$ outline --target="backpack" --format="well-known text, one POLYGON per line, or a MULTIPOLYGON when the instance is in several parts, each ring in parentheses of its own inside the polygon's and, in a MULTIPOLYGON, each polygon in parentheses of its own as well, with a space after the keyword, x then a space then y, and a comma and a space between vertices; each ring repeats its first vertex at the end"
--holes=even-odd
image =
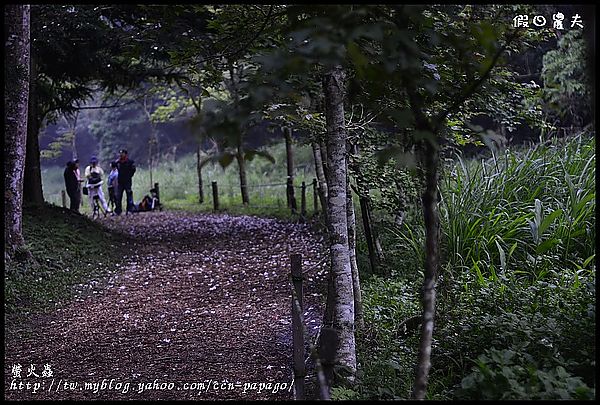
POLYGON ((150 211, 151 209, 151 202, 152 202, 151 198, 147 195, 146 195, 139 204, 139 211, 150 211))
POLYGON ((92 172, 88 181, 88 184, 92 184, 91 185, 100 183, 101 182, 101 178, 100 174, 96 172, 92 172))

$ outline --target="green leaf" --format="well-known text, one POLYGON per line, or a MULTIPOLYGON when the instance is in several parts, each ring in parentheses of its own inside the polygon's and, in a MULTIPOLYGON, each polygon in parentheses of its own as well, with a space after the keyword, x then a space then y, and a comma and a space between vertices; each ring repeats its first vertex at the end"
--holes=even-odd
POLYGON ((555 219, 563 213, 562 209, 557 209, 550 214, 544 218, 539 228, 539 234, 540 236, 544 234, 544 233, 548 228, 554 221, 555 219))
POLYGON ((359 47, 354 41, 348 43, 347 48, 348 53, 357 70, 359 77, 364 77, 364 69, 368 64, 369 60, 362 52, 359 47))
POLYGON ((501 269, 503 272, 506 270, 506 257, 504 249, 502 248, 497 240, 495 240, 496 245, 498 249, 500 257, 500 261, 501 269))
POLYGON ((223 153, 218 160, 219 164, 224 168, 228 167, 232 162, 234 158, 234 155, 230 153, 223 153))
POLYGON ((411 169, 416 167, 416 160, 415 155, 409 152, 405 152, 403 147, 393 145, 385 148, 381 150, 376 152, 376 154, 379 164, 382 165, 388 161, 393 158, 398 165, 404 167, 411 169))
POLYGON ((540 243, 536 248, 536 253, 539 254, 543 254, 549 250, 550 250, 560 243, 562 241, 559 239, 548 239, 540 243))

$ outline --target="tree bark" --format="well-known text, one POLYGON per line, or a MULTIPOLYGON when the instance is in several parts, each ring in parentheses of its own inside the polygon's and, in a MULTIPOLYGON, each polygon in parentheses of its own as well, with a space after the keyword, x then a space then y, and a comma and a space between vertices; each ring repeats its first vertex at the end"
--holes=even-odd
POLYGON ((246 168, 244 156, 242 147, 240 145, 237 152, 236 157, 238 164, 239 169, 240 185, 241 189, 242 201, 244 205, 249 205, 249 197, 247 185, 247 181, 246 168))
POLYGON ((350 179, 347 175, 347 183, 346 200, 348 239, 348 243, 350 262, 351 266, 353 287, 354 305, 355 317, 354 315, 356 329, 364 329, 364 323, 360 285, 360 280, 356 256, 356 219, 352 194, 350 186, 350 179))
POLYGON ((318 191, 319 195, 319 199, 323 208, 323 215, 327 223, 327 199, 328 193, 327 184, 324 172, 323 163, 320 145, 316 142, 312 143, 313 154, 315 162, 315 171, 319 184, 318 191))
POLYGON ((327 183, 329 183, 329 164, 327 160, 327 146, 326 142, 322 142, 319 146, 319 150, 321 155, 321 159, 325 181, 327 183))
POLYGON ((422 198, 426 236, 426 252, 424 281, 422 295, 423 315, 415 382, 413 393, 414 399, 425 399, 429 372, 431 365, 431 348, 434 323, 436 296, 435 284, 439 265, 439 227, 438 194, 437 190, 438 182, 438 174, 439 156, 437 148, 428 142, 424 151, 425 175, 425 188, 422 198))
POLYGON ((37 67, 34 55, 30 54, 30 70, 29 91, 26 148, 25 165, 25 169, 23 183, 23 202, 41 206, 44 202, 41 173, 40 159, 39 133, 43 118, 39 112, 36 83, 37 79, 37 67))
POLYGON ((201 205, 204 201, 203 186, 202 172, 201 159, 201 149, 200 144, 198 144, 197 151, 197 168, 198 182, 199 202, 201 205))
POLYGON ((5 24, 8 34, 5 40, 5 144, 4 154, 5 194, 4 200, 5 206, 5 260, 13 257, 16 250, 23 247, 25 243, 22 232, 22 218, 23 184, 26 149, 28 113, 29 83, 30 63, 29 59, 30 49, 30 5, 8 4, 5 9, 5 24))
POLYGON ((292 208, 292 210, 295 214, 296 210, 295 192, 293 184, 294 175, 293 158, 292 140, 291 133, 291 128, 285 126, 284 133, 286 148, 287 175, 287 179, 286 181, 287 185, 286 189, 287 203, 288 208, 292 208))
POLYGON ((348 244, 348 234, 346 208, 346 190, 347 186, 346 159, 345 155, 347 134, 344 119, 344 72, 340 66, 335 66, 325 76, 323 82, 326 104, 327 140, 327 160, 329 168, 328 190, 329 194, 328 203, 330 217, 330 249, 332 278, 335 301, 333 312, 333 328, 337 331, 338 341, 336 349, 336 365, 341 366, 349 373, 348 378, 353 380, 356 370, 356 362, 354 324, 354 300, 351 265, 348 244))

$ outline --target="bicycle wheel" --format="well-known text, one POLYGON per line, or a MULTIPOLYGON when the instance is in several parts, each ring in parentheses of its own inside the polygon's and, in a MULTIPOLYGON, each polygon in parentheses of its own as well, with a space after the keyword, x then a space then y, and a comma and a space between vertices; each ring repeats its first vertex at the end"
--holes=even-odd
POLYGON ((94 199, 94 206, 92 218, 94 219, 98 219, 100 216, 100 208, 98 199, 94 199))

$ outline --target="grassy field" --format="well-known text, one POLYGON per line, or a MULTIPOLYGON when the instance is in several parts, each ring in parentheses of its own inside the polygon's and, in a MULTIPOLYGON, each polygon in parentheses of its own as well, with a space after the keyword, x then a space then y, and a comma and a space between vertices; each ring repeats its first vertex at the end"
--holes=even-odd
MULTIPOLYGON (((286 189, 285 143, 272 145, 268 150, 276 160, 275 165, 259 157, 247 163, 247 175, 250 206, 244 207, 242 203, 237 164, 233 163, 225 169, 217 164, 209 164, 203 168, 203 180, 204 204, 199 204, 198 180, 195 155, 189 155, 176 161, 161 162, 152 170, 152 181, 147 167, 139 166, 133 180, 134 202, 139 203, 145 194, 149 194, 152 183, 159 182, 161 199, 166 209, 197 211, 212 211, 213 207, 211 182, 216 181, 218 186, 220 210, 238 214, 267 215, 282 217, 291 216, 287 208, 286 189)), ((301 181, 307 182, 307 210, 310 214, 313 210, 313 198, 312 183, 314 176, 312 149, 306 146, 297 145, 294 149, 295 172, 294 179, 296 201, 300 209, 301 181)), ((43 192, 47 202, 61 206, 61 192, 64 188, 63 167, 42 167, 43 192)), ((89 214, 90 210, 88 197, 84 196, 81 212, 89 214)), ((108 164, 104 162, 100 162, 106 173, 108 164)), ((108 198, 108 190, 104 187, 104 195, 108 198)))

